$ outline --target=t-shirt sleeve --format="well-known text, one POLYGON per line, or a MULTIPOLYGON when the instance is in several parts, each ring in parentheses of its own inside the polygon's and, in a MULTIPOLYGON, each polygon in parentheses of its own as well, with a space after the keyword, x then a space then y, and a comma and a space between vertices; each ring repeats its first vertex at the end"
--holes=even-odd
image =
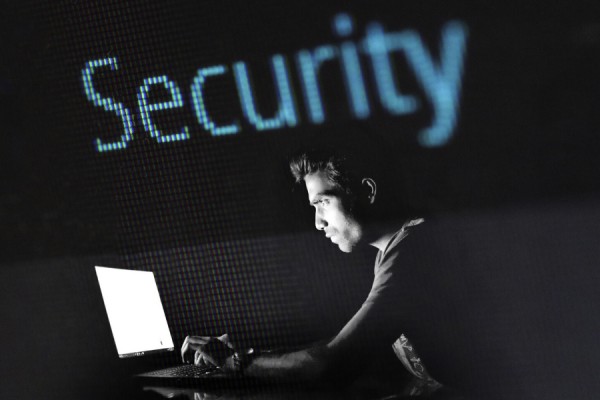
POLYGON ((379 262, 375 269, 373 284, 365 302, 365 304, 376 302, 379 298, 397 295, 400 288, 402 270, 402 266, 399 259, 399 249, 394 249, 384 255, 380 255, 379 262))

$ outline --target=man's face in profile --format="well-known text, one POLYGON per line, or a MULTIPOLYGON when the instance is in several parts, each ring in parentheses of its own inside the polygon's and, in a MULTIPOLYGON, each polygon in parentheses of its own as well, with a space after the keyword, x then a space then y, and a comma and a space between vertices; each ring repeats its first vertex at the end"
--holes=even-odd
POLYGON ((308 193, 309 201, 311 205, 315 208, 315 226, 318 230, 322 230, 325 234, 333 243, 337 244, 340 250, 344 252, 351 252, 356 245, 360 242, 363 236, 363 228, 349 210, 351 204, 351 200, 347 194, 343 192, 340 188, 328 180, 324 172, 320 171, 313 174, 306 175, 304 179, 308 193))

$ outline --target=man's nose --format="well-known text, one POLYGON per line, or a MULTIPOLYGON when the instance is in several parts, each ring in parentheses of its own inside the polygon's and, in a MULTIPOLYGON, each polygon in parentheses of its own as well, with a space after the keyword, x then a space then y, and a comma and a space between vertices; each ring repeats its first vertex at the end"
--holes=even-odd
POLYGON ((319 211, 316 211, 315 214, 315 226, 317 230, 324 230, 324 229, 327 225, 326 220, 324 219, 319 211))

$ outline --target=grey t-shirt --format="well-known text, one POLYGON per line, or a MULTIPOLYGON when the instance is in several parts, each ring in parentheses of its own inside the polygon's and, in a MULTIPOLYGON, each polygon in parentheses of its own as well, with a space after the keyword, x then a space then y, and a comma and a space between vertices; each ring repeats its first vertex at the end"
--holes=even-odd
MULTIPOLYGON (((400 244, 409 234, 411 228, 423 223, 424 219, 414 219, 406 222, 399 231, 396 232, 389 241, 384 250, 378 252, 375 260, 374 277, 373 285, 365 303, 366 304, 378 302, 382 296, 384 296, 386 291, 394 292, 403 289, 395 287, 395 283, 399 279, 394 279, 394 274, 401 274, 401 269, 396 265, 401 262, 396 250, 400 244)), ((427 386, 434 387, 441 385, 429 375, 415 348, 406 335, 402 333, 392 345, 393 351, 408 371, 417 378, 426 382, 427 386)))

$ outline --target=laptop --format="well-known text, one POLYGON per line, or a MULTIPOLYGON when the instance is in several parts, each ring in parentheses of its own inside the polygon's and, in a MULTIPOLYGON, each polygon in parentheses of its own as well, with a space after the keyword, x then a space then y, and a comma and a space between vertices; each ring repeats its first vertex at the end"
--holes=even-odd
MULTIPOLYGON (((95 266, 101 292, 119 358, 138 357, 153 353, 172 352, 175 348, 160 297, 153 272, 95 266)), ((152 380, 167 384, 176 384, 200 382, 205 382, 208 378, 222 380, 231 377, 213 367, 181 364, 173 367, 143 373, 134 376, 147 381, 152 380)))

